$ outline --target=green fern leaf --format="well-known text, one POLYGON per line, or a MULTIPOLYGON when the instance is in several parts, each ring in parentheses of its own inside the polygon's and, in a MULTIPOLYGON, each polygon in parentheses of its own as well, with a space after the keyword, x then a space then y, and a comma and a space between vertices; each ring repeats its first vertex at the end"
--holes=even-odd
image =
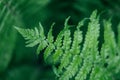
POLYGON ((54 25, 56 24, 54 22, 51 26, 51 27, 48 33, 47 38, 49 44, 52 44, 54 40, 54 38, 52 34, 52 30, 54 25))
MULTIPOLYGON (((79 55, 76 55, 80 53, 80 44, 82 41, 82 32, 79 30, 82 25, 83 27, 84 20, 82 21, 80 21, 77 27, 77 29, 74 33, 74 37, 71 49, 70 48, 70 52, 67 52, 69 53, 65 55, 65 58, 61 64, 62 65, 62 63, 64 63, 64 68, 66 68, 65 64, 67 63, 65 63, 66 61, 66 56, 70 55, 71 58, 71 54, 75 55, 73 58, 72 63, 68 66, 66 70, 60 78, 60 80, 69 80, 69 78, 72 78, 76 73, 78 69, 78 66, 81 64, 82 58, 81 59, 79 55)), ((62 71, 62 67, 63 66, 59 66, 61 67, 58 69, 62 71)), ((70 61, 71 60, 67 60, 69 63, 70 61)))
POLYGON ((116 54, 114 53, 117 53, 117 45, 115 39, 114 33, 111 28, 111 22, 109 21, 104 21, 104 30, 105 28, 104 33, 104 43, 101 50, 101 55, 104 61, 105 61, 107 57, 111 58, 110 60, 111 62, 111 60, 116 54))
MULTIPOLYGON (((44 59, 47 63, 51 58, 52 67, 53 65, 53 70, 59 80, 72 80, 70 79, 79 80, 111 80, 112 73, 108 73, 111 71, 109 70, 114 70, 111 72, 116 72, 120 70, 120 68, 116 68, 116 65, 119 64, 120 58, 116 53, 120 53, 119 52, 116 41, 115 40, 114 34, 111 28, 111 22, 109 21, 104 20, 104 42, 102 45, 101 51, 98 51, 98 41, 100 30, 99 17, 101 17, 97 15, 97 10, 96 10, 91 14, 90 19, 89 17, 90 22, 88 22, 88 29, 86 34, 85 35, 85 41, 82 40, 84 40, 83 38, 82 31, 79 29, 83 26, 86 19, 86 18, 79 22, 73 35, 71 34, 70 25, 68 25, 68 22, 70 18, 69 16, 65 21, 64 26, 64 28, 57 36, 55 41, 54 38, 52 34, 52 30, 54 23, 52 24, 50 29, 46 37, 44 33, 44 30, 41 24, 40 25, 40 29, 34 28, 36 29, 26 29, 16 28, 23 36, 27 41, 27 43, 26 41, 28 47, 32 47, 36 45, 39 45, 37 51, 37 53, 44 49, 44 59), (106 68, 105 65, 104 67, 105 63, 109 65, 106 68), (73 40, 72 37, 72 36, 73 36, 73 40), (83 42, 83 47, 82 45, 83 42)), ((120 43, 119 40, 119 36, 118 39, 118 43, 120 43)), ((120 34, 120 33, 118 33, 118 37, 120 34)))
POLYGON ((58 62, 59 58, 62 56, 64 48, 67 49, 69 49, 71 41, 70 34, 70 30, 68 30, 69 26, 68 27, 68 22, 70 18, 69 16, 65 21, 64 26, 65 26, 63 30, 59 33, 56 40, 54 44, 56 45, 56 49, 54 54, 53 55, 54 63, 58 62), (64 39, 62 42, 63 37, 64 39), (63 41, 63 45, 62 43, 63 41), (62 48, 62 46, 63 46, 63 47, 62 48), (58 55, 59 55, 59 56, 58 57, 58 55))
POLYGON ((71 50, 73 54, 79 54, 80 52, 80 44, 82 41, 82 36, 83 38, 82 33, 80 30, 80 27, 83 26, 84 20, 82 21, 80 21, 77 27, 77 29, 74 33, 74 37, 72 45, 71 50))
POLYGON ((53 44, 54 38, 52 34, 52 30, 54 25, 56 24, 54 23, 52 24, 47 36, 48 45, 44 53, 44 59, 46 62, 46 59, 50 56, 52 52, 55 48, 55 45, 53 44))
POLYGON ((24 29, 16 27, 15 26, 16 31, 17 29, 19 33, 27 40, 26 44, 28 44, 25 46, 30 47, 32 47, 40 43, 39 34, 37 33, 39 33, 37 29, 35 27, 34 31, 33 29, 24 29))
POLYGON ((44 31, 42 26, 43 25, 39 24, 40 28, 39 26, 40 29, 38 30, 37 28, 33 29, 24 29, 16 27, 15 27, 17 31, 18 29, 18 31, 25 39, 26 41, 27 39, 26 45, 27 43, 26 47, 32 47, 38 45, 39 45, 37 49, 37 54, 39 54, 39 52, 45 48, 48 44, 46 40, 45 39, 44 31))
POLYGON ((77 72, 82 61, 82 59, 79 55, 75 55, 72 62, 71 63, 67 68, 66 70, 62 75, 59 80, 68 80, 73 77, 74 77, 77 72))
POLYGON ((45 50, 44 55, 44 59, 46 62, 47 59, 51 54, 55 48, 56 47, 52 44, 48 45, 48 46, 45 50))
POLYGON ((68 17, 65 22, 64 27, 65 25, 64 30, 65 30, 63 34, 64 39, 63 40, 63 44, 62 48, 64 52, 63 56, 60 61, 61 64, 60 65, 58 69, 58 72, 61 73, 63 68, 64 68, 69 64, 69 60, 71 57, 71 52, 69 51, 70 49, 71 39, 70 35, 71 37, 71 33, 69 29, 70 25, 69 27, 68 22, 70 18, 71 17, 68 17))
POLYGON ((97 42, 99 35, 99 22, 98 24, 99 20, 98 18, 97 20, 97 13, 98 12, 94 11, 91 16, 90 19, 91 22, 88 24, 88 30, 86 35, 84 44, 83 49, 81 55, 84 59, 83 61, 83 65, 75 78, 77 80, 82 80, 86 79, 87 75, 87 73, 88 75, 92 67, 92 62, 93 64, 95 59, 96 60, 97 59, 98 51, 97 49, 98 45, 98 40, 97 42), (97 35, 92 35, 95 34, 97 35))

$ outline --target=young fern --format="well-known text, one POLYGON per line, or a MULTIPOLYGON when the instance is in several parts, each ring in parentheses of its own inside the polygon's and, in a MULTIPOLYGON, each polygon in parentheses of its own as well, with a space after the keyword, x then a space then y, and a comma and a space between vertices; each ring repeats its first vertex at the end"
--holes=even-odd
POLYGON ((111 22, 109 21, 104 20, 104 42, 102 46, 101 51, 98 51, 98 39, 100 31, 99 15, 98 17, 97 12, 96 9, 91 15, 89 19, 90 21, 88 24, 88 30, 85 37, 85 41, 82 40, 84 40, 83 38, 82 31, 79 29, 83 26, 86 19, 83 19, 83 20, 79 22, 73 35, 73 40, 71 36, 72 35, 70 29, 70 25, 68 25, 68 22, 70 17, 67 18, 64 25, 65 26, 64 28, 58 35, 55 40, 52 34, 52 29, 54 25, 54 23, 52 24, 50 29, 46 37, 44 33, 44 30, 41 24, 40 25, 40 29, 34 28, 36 29, 23 29, 16 27, 15 28, 24 36, 27 41, 27 47, 32 47, 36 45, 38 45, 37 53, 41 53, 39 52, 44 49, 44 60, 47 62, 49 62, 49 57, 51 60, 51 62, 53 66, 53 69, 58 79, 59 80, 72 80, 70 79, 77 80, 111 80, 112 72, 111 74, 109 70, 115 67, 118 63, 120 59, 120 56, 117 56, 116 53, 118 53, 117 49, 118 47, 116 42, 115 41, 114 33, 113 32, 111 28, 111 22), (83 47, 81 46, 82 42, 84 42, 83 45, 83 47), (116 59, 114 58, 118 58, 117 62, 115 62, 116 59), (106 64, 108 64, 108 66, 103 66, 106 64), (111 63, 116 63, 114 64, 111 63))

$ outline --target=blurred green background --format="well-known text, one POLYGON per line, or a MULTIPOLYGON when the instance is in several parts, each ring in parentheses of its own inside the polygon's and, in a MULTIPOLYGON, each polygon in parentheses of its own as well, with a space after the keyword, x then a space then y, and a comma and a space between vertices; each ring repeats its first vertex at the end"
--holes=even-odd
MULTIPOLYGON (((107 19, 112 18, 113 27, 112 27, 116 35, 117 35, 117 30, 116 25, 119 23, 120 19, 120 0, 0 0, 0 80, 54 80, 55 76, 50 65, 45 64, 43 60, 42 53, 38 56, 34 53, 36 53, 36 48, 29 48, 25 47, 25 42, 23 38, 22 38, 20 34, 18 34, 14 28, 14 26, 25 28, 32 28, 39 25, 38 24, 40 21, 44 27, 45 31, 45 33, 47 33, 49 29, 51 24, 54 22, 56 23, 53 34, 55 37, 58 33, 63 27, 64 22, 67 17, 71 15, 71 18, 69 22, 71 25, 75 25, 82 19, 89 16, 92 12, 93 10, 97 9, 100 14, 101 12, 101 18, 107 19)), ((85 26, 82 31, 86 30, 85 26)), ((116 79, 120 80, 120 78, 116 79)))

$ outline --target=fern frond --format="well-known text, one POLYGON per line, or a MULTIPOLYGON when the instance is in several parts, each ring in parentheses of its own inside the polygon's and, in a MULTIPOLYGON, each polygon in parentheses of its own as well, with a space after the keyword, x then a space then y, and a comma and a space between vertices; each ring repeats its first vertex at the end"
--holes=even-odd
MULTIPOLYGON (((69 27, 68 22, 70 17, 69 17, 65 20, 64 27, 65 25, 64 30, 65 30, 63 34, 63 46, 60 47, 62 48, 64 55, 63 53, 61 60, 60 58, 60 63, 61 63, 58 69, 58 73, 61 73, 63 68, 64 68, 69 64, 69 60, 71 56, 71 54, 69 50, 70 50, 71 40, 71 36, 70 38, 71 34, 71 33, 69 29, 70 25, 69 27)), ((59 49, 59 48, 58 47, 58 49, 59 49)), ((60 57, 61 57, 61 56, 60 55, 60 57)))
POLYGON ((70 30, 67 30, 66 32, 65 30, 63 42, 63 48, 62 46, 64 53, 61 59, 61 60, 60 64, 61 63, 59 67, 59 71, 61 72, 63 68, 65 68, 69 63, 69 61, 72 55, 71 54, 70 49, 71 41, 70 34, 70 30))
POLYGON ((45 50, 44 55, 44 59, 46 62, 47 59, 51 54, 55 48, 56 47, 52 44, 49 44, 47 48, 45 50))
POLYGON ((87 76, 89 73, 91 69, 92 65, 91 61, 88 59, 89 60, 85 60, 83 65, 81 69, 75 78, 75 80, 84 80, 88 77, 87 76))
MULTIPOLYGON (((74 33, 74 37, 73 41, 72 46, 69 53, 67 55, 66 53, 65 59, 66 57, 66 56, 70 56, 71 57, 70 53, 71 55, 72 53, 73 57, 71 64, 66 68, 66 66, 63 67, 67 69, 66 70, 60 78, 60 80, 68 80, 74 76, 75 76, 76 73, 78 69, 78 66, 81 64, 82 58, 81 59, 79 55, 76 55, 80 53, 80 44, 82 41, 82 32, 80 31, 80 27, 83 26, 84 20, 82 21, 80 21, 77 27, 77 29, 74 33)), ((66 62, 61 62, 64 63, 66 62)))
MULTIPOLYGON (((119 47, 118 47, 115 39, 115 35, 113 31, 112 30, 111 25, 112 25, 110 21, 104 21, 104 29, 105 27, 104 34, 104 43, 102 47, 101 54, 101 55, 103 59, 102 59, 104 64, 107 63, 107 70, 110 72, 116 73, 120 71, 120 70, 119 66, 118 68, 119 64, 120 59, 119 54, 119 47), (116 70, 113 69, 114 67, 115 69, 116 70), (117 67, 116 65, 117 65, 118 65, 117 67)), ((109 77, 114 75, 109 73, 108 77, 109 77)))
POLYGON ((83 38, 82 39, 83 35, 82 37, 82 31, 80 31, 80 27, 83 26, 84 21, 80 21, 77 27, 77 29, 74 33, 74 37, 71 49, 71 51, 73 54, 73 55, 81 53, 80 52, 80 46, 81 48, 80 43, 81 43, 83 38))
POLYGON ((25 46, 30 47, 32 47, 40 43, 39 39, 38 41, 39 37, 39 33, 37 28, 33 29, 35 30, 31 29, 24 29, 16 27, 15 26, 16 31, 17 29, 18 31, 25 39, 26 40, 27 40, 26 44, 28 44, 25 46))
POLYGON ((65 21, 64 26, 65 26, 63 30, 61 30, 56 39, 54 43, 57 47, 61 47, 62 45, 62 41, 64 34, 64 33, 69 27, 67 24, 70 17, 68 17, 65 21))
POLYGON ((37 53, 38 53, 45 48, 48 44, 46 40, 45 39, 44 30, 41 24, 40 23, 39 28, 38 30, 36 27, 33 29, 24 29, 16 27, 15 26, 16 30, 18 30, 19 33, 25 38, 27 46, 26 44, 26 47, 32 47, 38 45, 39 45, 37 49, 37 53))
POLYGON ((61 59, 61 63, 59 67, 58 68, 58 73, 62 73, 63 72, 63 68, 64 69, 69 65, 70 61, 70 60, 72 57, 72 53, 68 51, 67 52, 66 50, 65 55, 63 55, 63 57, 61 59))
MULTIPOLYGON (((100 30, 99 17, 101 17, 97 15, 97 11, 95 9, 89 18, 90 22, 88 22, 88 29, 86 34, 85 35, 85 41, 82 40, 84 40, 83 38, 82 31, 79 29, 83 26, 86 19, 86 18, 79 22, 77 26, 75 32, 74 30, 73 39, 72 36, 70 28, 69 30, 70 25, 68 25, 68 22, 70 18, 69 16, 65 21, 64 25, 64 29, 59 33, 55 40, 52 34, 52 29, 54 24, 53 23, 47 35, 47 38, 44 34, 44 30, 41 24, 40 25, 40 30, 36 28, 34 29, 27 29, 15 28, 24 36, 27 41, 27 43, 28 47, 32 47, 36 45, 39 45, 37 53, 44 49, 44 58, 46 62, 50 62, 46 59, 50 60, 48 59, 50 58, 53 65, 53 68, 54 72, 58 78, 58 80, 72 80, 70 79, 79 80, 110 80, 110 78, 113 75, 108 72, 114 68, 117 68, 113 70, 120 70, 120 69, 115 66, 119 63, 120 59, 118 55, 115 53, 118 53, 118 49, 117 44, 115 40, 114 34, 111 28, 111 22, 109 21, 104 20, 104 42, 102 46, 101 51, 98 51, 98 41, 100 30), (107 68, 103 65, 108 64, 107 68), (82 45, 83 42, 83 47, 82 45)), ((119 36, 118 38, 118 44, 119 42, 119 36)), ((118 37, 120 34, 120 33, 118 33, 118 37)))
POLYGON ((37 54, 39 54, 41 50, 42 50, 46 47, 47 47, 48 44, 46 40, 45 41, 46 37, 47 36, 45 36, 43 27, 41 23, 39 23, 39 30, 40 30, 39 34, 41 39, 38 41, 42 40, 41 41, 37 49, 37 54))
POLYGON ((88 75, 92 67, 92 62, 93 64, 96 59, 97 59, 98 53, 98 48, 97 50, 98 44, 99 30, 99 25, 100 27, 99 23, 99 19, 97 17, 97 13, 98 12, 94 11, 91 16, 90 19, 90 23, 88 25, 88 30, 86 35, 85 40, 83 47, 83 49, 81 53, 81 57, 82 56, 84 60, 83 61, 83 65, 75 78, 77 80, 82 80, 86 79, 87 75, 87 73, 88 75), (95 34, 97 35, 92 35, 95 34))
MULTIPOLYGON (((109 21, 105 21, 104 19, 104 44, 102 46, 101 51, 101 55, 103 59, 101 59, 105 61, 106 59, 107 62, 111 61, 112 58, 114 58, 116 56, 117 50, 117 45, 115 39, 114 32, 112 30, 111 26, 111 22, 109 21), (107 59, 105 58, 110 57, 107 59), (110 59, 110 58, 111 58, 111 59, 110 59)), ((112 64, 112 63, 111 62, 111 64, 112 64)))
POLYGON ((56 24, 54 23, 52 24, 47 36, 48 43, 51 44, 54 42, 54 38, 52 34, 52 30, 54 25, 56 24))
POLYGON ((54 38, 52 34, 52 30, 54 25, 56 24, 54 23, 52 24, 47 36, 48 45, 44 53, 44 59, 46 62, 46 59, 50 56, 52 52, 55 48, 55 45, 53 44, 54 40, 54 38))
POLYGON ((74 77, 77 72, 79 69, 80 64, 82 63, 82 59, 79 55, 75 55, 73 58, 72 62, 70 64, 66 69, 66 70, 62 75, 59 80, 68 80, 73 77, 74 77))

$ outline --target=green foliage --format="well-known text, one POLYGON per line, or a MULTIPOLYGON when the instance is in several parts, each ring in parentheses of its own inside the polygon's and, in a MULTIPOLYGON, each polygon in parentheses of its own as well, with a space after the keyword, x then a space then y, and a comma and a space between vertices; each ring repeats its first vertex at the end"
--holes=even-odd
MULTIPOLYGON (((84 19, 78 23, 78 24, 75 31, 74 32, 73 39, 72 37, 70 29, 70 25, 68 25, 68 22, 70 17, 67 18, 64 25, 65 26, 63 30, 62 29, 56 38, 55 40, 52 34, 52 30, 54 23, 51 27, 51 28, 48 33, 47 37, 45 37, 44 30, 40 23, 39 27, 40 25, 40 29, 34 28, 36 29, 23 29, 16 27, 16 28, 21 35, 27 40, 27 47, 32 47, 36 45, 38 45, 38 48, 37 53, 44 49, 44 58, 46 62, 49 62, 49 59, 53 67, 53 69, 56 75, 59 80, 68 80, 72 79, 77 80, 111 80, 115 78, 114 75, 115 74, 119 72, 120 72, 120 70, 118 66, 120 59, 117 42, 116 43, 114 32, 112 31, 110 19, 109 21, 105 20, 103 21, 104 31, 104 42, 100 51, 98 51, 98 45, 99 41, 98 40, 100 32, 100 27, 99 16, 97 15, 97 11, 95 10, 91 15, 89 19, 91 21, 89 22, 88 23, 88 29, 84 39, 83 37, 82 30, 80 30, 83 25, 84 27, 84 23, 86 19, 84 19), (83 41, 83 45, 82 47, 82 43, 83 41), (107 64, 107 66, 104 65, 107 64)), ((119 42, 119 36, 118 38, 118 44, 119 42)), ((120 35, 118 32, 118 36, 120 35)))
POLYGON ((22 25, 20 18, 18 15, 16 8, 17 3, 16 5, 12 5, 13 3, 13 1, 12 0, 6 1, 8 0, 1 0, 0 3, 0 73, 2 72, 7 68, 10 61, 12 57, 13 52, 12 54, 12 52, 14 48, 16 39, 16 33, 14 29, 11 27, 14 25, 22 25))
POLYGON ((45 41, 45 37, 43 28, 41 24, 40 25, 40 29, 39 30, 35 27, 34 31, 33 29, 25 29, 27 30, 16 28, 18 27, 14 27, 23 35, 25 35, 23 37, 28 41, 26 43, 28 44, 25 46, 29 47, 32 47, 38 44, 39 44, 39 46, 37 50, 37 54, 38 53, 47 46, 47 42, 45 41))
MULTIPOLYGON (((84 17, 88 17, 91 12, 96 8, 99 12, 103 11, 103 12, 100 18, 101 19, 103 18, 105 19, 111 16, 113 17, 112 22, 113 22, 112 26, 111 26, 115 33, 114 37, 117 42, 118 43, 114 44, 114 39, 111 38, 112 43, 111 44, 108 38, 109 43, 107 40, 104 40, 105 44, 109 44, 108 46, 113 44, 119 46, 116 50, 114 46, 107 48, 107 46, 103 46, 108 49, 106 50, 98 51, 100 52, 98 57, 99 59, 93 66, 90 72, 87 76, 87 80, 89 79, 93 80, 93 79, 97 80, 99 76, 99 79, 101 80, 106 78, 101 76, 107 75, 107 77, 112 76, 111 80, 112 79, 116 80, 120 80, 119 76, 120 72, 120 63, 119 65, 120 60, 119 55, 120 57, 120 37, 119 28, 118 30, 116 26, 120 20, 120 1, 118 0, 114 1, 114 0, 63 0, 0 0, 0 80, 49 80, 49 79, 53 80, 54 76, 51 70, 51 64, 56 75, 62 79, 64 77, 68 79, 69 78, 74 80, 75 76, 81 71, 81 67, 82 69, 86 69, 82 67, 84 63, 84 67, 86 64, 86 62, 81 53, 83 52, 83 46, 85 42, 85 38, 87 27, 87 22, 83 23, 85 19, 81 21, 80 20, 84 17), (39 21, 41 22, 44 28, 44 33, 45 38, 39 38, 41 40, 37 40, 38 38, 33 35, 34 39, 30 38, 33 40, 27 40, 27 45, 31 46, 35 45, 39 46, 37 50, 38 55, 40 53, 40 55, 36 57, 35 52, 36 47, 32 48, 28 48, 24 46, 24 40, 21 36, 17 34, 13 26, 18 26, 24 28, 32 28, 36 26, 38 26, 39 21), (104 55, 105 54, 101 55, 102 51, 106 51, 109 56, 108 51, 113 51, 109 49, 114 49, 113 53, 117 51, 116 55, 112 55, 117 57, 110 57, 110 59, 106 59, 99 57, 104 55), (62 25, 64 21, 64 19, 69 16, 71 16, 70 20, 66 20, 66 21, 65 25, 62 25), (42 54, 41 53, 44 53, 44 60, 49 65, 45 65, 41 56, 42 54), (76 25, 78 21, 80 21, 79 23, 80 27, 75 29, 75 25, 76 25), (68 28, 64 28, 64 32, 63 30, 60 30, 65 26, 68 28), (57 22, 55 26, 53 22, 57 22), (110 66, 105 66, 109 63, 110 66), (99 61, 103 62, 105 63, 99 63, 99 61), (45 44, 39 44, 41 43, 47 43, 45 44), (57 38, 58 34, 59 32, 59 38, 58 36, 57 38), (103 73, 104 71, 104 74, 100 74, 103 73), (69 23, 70 25, 67 24, 69 23), (72 29, 71 27, 72 24, 72 29)), ((100 27, 100 33, 99 42, 100 46, 96 48, 100 48, 98 49, 101 50, 101 45, 103 45, 102 41, 103 39, 103 34, 100 34, 104 31, 102 27, 100 27)), ((34 34, 39 34, 41 29, 37 28, 33 30, 37 33, 34 34)), ((108 29, 105 33, 110 31, 108 29)), ((102 22, 100 19, 100 24, 102 22)), ((112 23, 108 21, 108 23, 110 23, 111 24, 112 23)), ((105 23, 107 22, 106 20, 105 23)))

